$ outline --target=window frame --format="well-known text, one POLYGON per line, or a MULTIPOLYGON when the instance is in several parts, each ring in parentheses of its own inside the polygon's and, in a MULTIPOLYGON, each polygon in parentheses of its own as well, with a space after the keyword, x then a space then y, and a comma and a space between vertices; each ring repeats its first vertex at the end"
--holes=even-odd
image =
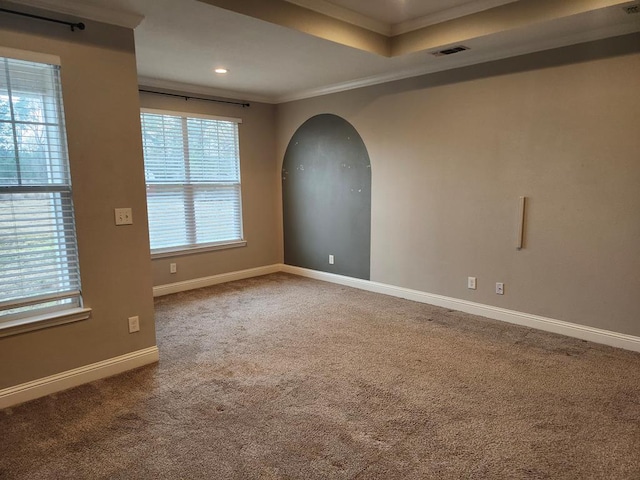
MULTIPOLYGON (((11 300, 2 301, 2 310, 7 311, 31 305, 43 305, 36 309, 0 315, 0 338, 87 319, 91 317, 91 309, 84 307, 81 288, 77 289, 11 300), (72 304, 47 305, 47 303, 71 298, 75 299, 72 304)), ((67 134, 68 136, 64 113, 64 102, 62 88, 62 78, 58 69, 56 83, 57 83, 56 100, 58 107, 55 114, 58 118, 57 133, 64 143, 64 166, 68 180, 65 184, 36 185, 4 184, 0 186, 0 194, 7 195, 38 192, 56 194, 60 197, 54 202, 62 204, 68 202, 73 206, 73 192, 71 178, 67 134)), ((61 68, 60 58, 54 55, 9 48, 0 46, 0 58, 42 64, 61 68)), ((73 222, 72 227, 64 226, 63 237, 67 238, 72 234, 75 257, 79 261, 77 247, 77 231, 75 225, 75 214, 71 207, 71 218, 73 222)), ((15 125, 22 122, 14 118, 12 114, 11 124, 15 142, 15 125)), ((76 278, 81 282, 80 271, 76 278)))
MULTIPOLYGON (((238 189, 238 196, 240 239, 229 240, 160 248, 151 248, 151 258, 155 259, 179 256, 243 247, 248 244, 244 236, 244 217, 242 195, 241 157, 240 150, 240 126, 242 122, 242 118, 220 116, 207 114, 144 107, 140 109, 141 121, 141 131, 143 139, 143 150, 144 148, 144 133, 142 125, 142 113, 171 116, 180 118, 184 126, 189 118, 231 122, 236 124, 237 132, 237 148, 238 180, 236 184, 238 189)), ((193 209, 193 192, 189 192, 184 185, 199 185, 196 181, 186 184, 182 184, 184 198, 182 202, 186 202, 186 197, 191 197, 191 202, 187 209, 193 209)), ((147 192, 151 184, 155 188, 160 187, 175 188, 178 184, 147 183, 145 173, 145 184, 147 192)), ((185 166, 188 170, 189 157, 186 151, 185 166)), ((187 139, 186 135, 183 129, 183 142, 187 139)), ((200 185, 212 186, 201 181, 200 185)), ((148 208, 148 193, 147 196, 147 210, 148 208)), ((146 158, 144 160, 146 171, 146 158)))

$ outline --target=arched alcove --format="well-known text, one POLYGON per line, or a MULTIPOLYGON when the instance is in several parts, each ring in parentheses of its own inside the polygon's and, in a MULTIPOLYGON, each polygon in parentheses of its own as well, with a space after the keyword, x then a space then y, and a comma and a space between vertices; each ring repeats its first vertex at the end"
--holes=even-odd
POLYGON ((330 114, 321 114, 308 119, 294 134, 286 150, 282 171, 284 238, 284 259, 286 264, 364 279, 370 279, 371 221, 371 166, 367 150, 361 137, 352 125, 341 117, 330 114), (329 262, 330 254, 334 259, 334 265, 329 262))

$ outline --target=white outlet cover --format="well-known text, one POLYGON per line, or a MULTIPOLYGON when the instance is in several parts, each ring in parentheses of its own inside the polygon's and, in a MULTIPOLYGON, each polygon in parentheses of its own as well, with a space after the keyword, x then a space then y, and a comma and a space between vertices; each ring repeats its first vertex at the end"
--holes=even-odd
POLYGON ((468 277, 468 289, 474 289, 474 291, 477 287, 477 281, 476 277, 468 277))
POLYGON ((129 333, 134 333, 140 331, 139 321, 139 317, 138 316, 128 317, 129 331, 129 333))

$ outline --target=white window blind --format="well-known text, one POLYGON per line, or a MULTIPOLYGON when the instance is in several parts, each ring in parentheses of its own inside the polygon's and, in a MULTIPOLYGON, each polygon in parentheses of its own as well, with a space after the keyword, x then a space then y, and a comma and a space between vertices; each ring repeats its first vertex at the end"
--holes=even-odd
POLYGON ((141 112, 150 239, 152 254, 227 244, 242 240, 241 191, 238 134, 238 123, 233 121, 148 111, 141 112))
POLYGON ((0 322, 73 307, 80 306, 80 282, 70 178, 60 83, 59 66, 0 57, 0 322))

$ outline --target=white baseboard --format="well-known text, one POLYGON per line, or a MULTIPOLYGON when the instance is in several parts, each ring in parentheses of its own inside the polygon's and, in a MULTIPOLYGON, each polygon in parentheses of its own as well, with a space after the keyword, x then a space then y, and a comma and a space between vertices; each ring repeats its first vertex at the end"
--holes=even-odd
POLYGON ((159 358, 159 352, 157 346, 151 347, 74 369, 4 389, 0 390, 0 409, 5 408, 77 386, 124 372, 138 367, 157 362, 159 358))
POLYGON ((283 268, 280 263, 271 265, 248 269, 189 280, 169 284, 161 285, 153 287, 153 295, 156 297, 185 291, 219 284, 279 272, 283 268))
MULTIPOLYGON (((159 358, 159 352, 157 346, 149 348, 85 366, 15 386, 0 390, 0 409, 2 409, 99 379, 114 375, 145 365, 157 362, 159 358)), ((255 268, 159 286, 153 288, 153 296, 160 296, 237 280, 279 272, 282 268, 281 263, 255 268)))
POLYGON ((385 284, 287 265, 282 265, 281 271, 310 278, 316 279, 383 294, 460 311, 523 326, 607 345, 628 350, 640 352, 640 337, 610 331, 581 325, 568 322, 468 301, 385 284))
MULTIPOLYGON (((401 298, 451 309, 506 322, 633 351, 640 352, 640 337, 619 333, 525 313, 401 287, 282 264, 272 265, 153 287, 154 297, 278 272, 283 272, 401 298)), ((159 358, 158 348, 155 346, 8 388, 0 390, 0 409, 5 408, 96 380, 118 374, 138 367, 157 362, 159 358)))

